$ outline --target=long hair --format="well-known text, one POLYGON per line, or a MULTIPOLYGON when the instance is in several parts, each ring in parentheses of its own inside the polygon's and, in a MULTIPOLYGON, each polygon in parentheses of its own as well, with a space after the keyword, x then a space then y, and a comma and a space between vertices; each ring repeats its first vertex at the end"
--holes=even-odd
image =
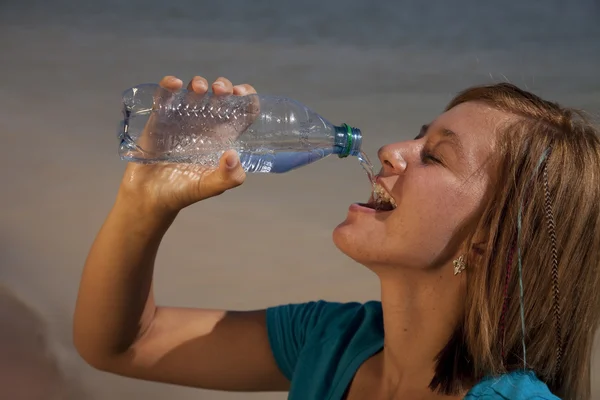
POLYGON ((513 115, 514 121, 499 129, 497 150, 490 161, 491 183, 475 228, 467 240, 467 249, 479 249, 467 252, 467 293, 464 319, 438 357, 435 376, 430 385, 431 389, 450 394, 463 390, 486 376, 493 376, 516 370, 532 370, 558 396, 564 399, 590 399, 590 366, 594 335, 600 323, 600 141, 598 132, 582 113, 542 99, 511 84, 501 84, 473 87, 462 92, 449 103, 447 110, 465 102, 480 102, 513 115))

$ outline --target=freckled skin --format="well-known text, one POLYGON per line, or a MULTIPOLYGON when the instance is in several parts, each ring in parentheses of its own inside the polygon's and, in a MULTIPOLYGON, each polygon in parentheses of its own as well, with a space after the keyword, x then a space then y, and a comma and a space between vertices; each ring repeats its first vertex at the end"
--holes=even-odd
POLYGON ((380 173, 380 181, 397 201, 397 208, 390 212, 373 214, 350 211, 346 219, 333 231, 333 241, 339 249, 358 262, 376 271, 382 271, 399 268, 431 268, 449 261, 447 257, 455 255, 460 244, 452 240, 458 226, 473 213, 482 202, 485 188, 490 179, 487 170, 480 168, 494 149, 495 138, 498 126, 511 118, 509 114, 491 108, 483 104, 470 102, 461 104, 442 114, 430 123, 426 134, 423 138, 386 145, 379 150, 379 157, 383 167, 380 173), (441 133, 445 128, 454 131, 462 147, 462 156, 444 139, 441 133), (424 162, 421 156, 424 148, 443 161, 444 165, 424 162))

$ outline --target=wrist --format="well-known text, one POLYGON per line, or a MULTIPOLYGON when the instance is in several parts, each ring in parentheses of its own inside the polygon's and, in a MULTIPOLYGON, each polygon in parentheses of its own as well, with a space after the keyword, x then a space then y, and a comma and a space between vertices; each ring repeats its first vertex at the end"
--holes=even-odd
POLYGON ((144 221, 148 223, 159 225, 169 226, 178 214, 179 210, 171 209, 158 202, 150 196, 144 194, 139 192, 130 190, 122 185, 117 195, 113 209, 122 215, 126 215, 135 219, 144 221))

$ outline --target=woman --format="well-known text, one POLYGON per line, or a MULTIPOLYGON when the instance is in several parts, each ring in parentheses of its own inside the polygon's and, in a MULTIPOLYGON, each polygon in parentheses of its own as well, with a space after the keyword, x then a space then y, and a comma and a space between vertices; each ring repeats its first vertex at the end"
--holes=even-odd
MULTIPOLYGON (((115 203, 90 252, 84 270, 74 320, 74 342, 83 359, 96 368, 129 377, 211 389, 238 391, 289 391, 292 399, 557 399, 587 399, 590 395, 590 353, 600 314, 600 142, 595 129, 575 113, 507 84, 471 88, 458 95, 441 115, 424 127, 414 140, 386 145, 378 153, 382 168, 377 180, 384 207, 377 207, 373 198, 366 204, 350 206, 347 219, 334 230, 334 242, 343 253, 372 270, 381 279, 381 302, 339 304, 322 301, 241 312, 156 306, 152 293, 153 265, 161 239, 182 208, 242 184, 245 176, 235 152, 225 152, 216 170, 168 165, 128 165, 115 203)), ((211 85, 215 95, 245 95, 256 91, 249 85, 234 86, 222 77, 211 85)), ((195 77, 187 87, 201 94, 210 89, 205 78, 195 77)), ((170 90, 180 89, 183 82, 168 76, 160 84, 170 90)))

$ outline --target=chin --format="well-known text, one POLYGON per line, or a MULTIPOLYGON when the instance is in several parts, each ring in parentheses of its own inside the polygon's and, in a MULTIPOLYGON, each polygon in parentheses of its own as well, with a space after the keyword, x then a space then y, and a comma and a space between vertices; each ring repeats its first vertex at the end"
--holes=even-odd
POLYGON ((366 241, 367 238, 360 234, 358 226, 346 220, 340 224, 333 230, 332 237, 335 246, 343 253, 355 261, 364 265, 368 264, 370 257, 368 257, 369 252, 367 248, 366 241))
POLYGON ((347 236, 348 232, 345 232, 347 227, 346 226, 348 222, 344 221, 335 228, 332 233, 332 238, 334 243, 338 249, 345 253, 344 249, 346 248, 346 243, 348 239, 347 236))
POLYGON ((404 259, 406 254, 402 247, 390 242, 387 236, 384 228, 379 221, 375 223, 349 217, 333 230, 332 234, 332 238, 335 245, 340 251, 355 261, 376 272, 382 269, 395 268, 403 263, 399 261, 404 259))

